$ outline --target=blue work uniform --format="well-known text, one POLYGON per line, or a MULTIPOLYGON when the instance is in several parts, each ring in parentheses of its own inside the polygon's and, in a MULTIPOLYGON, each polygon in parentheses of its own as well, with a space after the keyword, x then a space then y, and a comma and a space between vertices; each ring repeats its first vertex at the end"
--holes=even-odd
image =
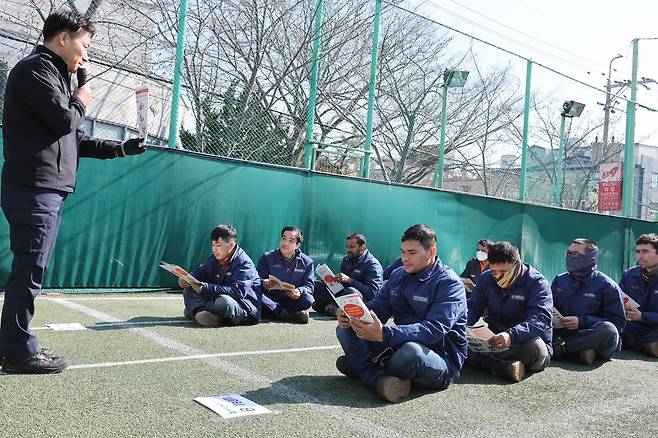
POLYGON ((203 264, 189 273, 197 279, 206 284, 199 295, 189 288, 185 289, 184 294, 185 305, 189 315, 193 318, 196 313, 203 310, 207 310, 216 313, 216 303, 218 299, 228 300, 230 304, 226 314, 221 315, 227 322, 234 325, 243 324, 257 324, 261 318, 261 280, 251 259, 241 248, 237 247, 230 261, 226 266, 222 266, 212 253, 203 264))
POLYGON ((623 334, 624 339, 634 343, 644 344, 658 341, 658 275, 654 275, 649 282, 643 280, 639 266, 636 266, 625 271, 619 284, 621 290, 640 305, 639 310, 642 315, 642 321, 627 321, 623 334))
POLYGON ((553 302, 549 283, 542 274, 528 264, 523 264, 521 274, 511 289, 505 290, 499 287, 491 271, 482 272, 468 302, 468 325, 474 325, 483 314, 486 308, 487 313, 484 319, 493 333, 507 332, 511 338, 511 348, 505 351, 493 353, 476 353, 469 350, 469 359, 473 356, 474 362, 480 362, 477 368, 488 368, 493 365, 493 361, 521 360, 530 371, 541 371, 547 366, 552 352, 552 330, 551 323, 553 302))
POLYGON ((593 349, 597 351, 597 356, 603 360, 609 359, 615 351, 619 351, 621 347, 621 341, 620 334, 625 325, 625 318, 621 290, 616 282, 600 271, 594 270, 591 274, 582 279, 576 279, 567 272, 557 275, 551 285, 554 307, 564 316, 578 316, 578 330, 554 329, 554 335, 564 339, 564 345, 560 347, 567 353, 575 353, 587 349, 593 349))
POLYGON ((271 274, 282 281, 294 285, 301 295, 296 300, 291 299, 285 291, 275 289, 267 290, 262 287, 262 309, 264 313, 276 316, 281 307, 293 312, 309 309, 313 302, 314 272, 313 260, 298 249, 290 260, 286 259, 278 248, 264 253, 258 262, 257 271, 261 279, 268 279, 271 274))
MULTIPOLYGON (((360 256, 354 259, 347 254, 342 260, 340 268, 340 272, 344 273, 353 280, 350 284, 344 284, 345 289, 336 295, 340 296, 346 294, 353 293, 353 290, 348 290, 348 286, 355 289, 361 296, 364 302, 368 302, 377 294, 383 283, 383 270, 379 261, 366 249, 360 256)), ((314 289, 315 308, 322 310, 330 303, 334 303, 325 284, 321 281, 316 281, 314 289)))
POLYGON ((337 336, 352 368, 357 372, 364 383, 374 388, 377 379, 382 372, 404 379, 410 379, 416 385, 432 389, 444 389, 458 377, 467 353, 466 330, 466 297, 463 285, 454 271, 445 265, 437 258, 434 263, 421 272, 411 274, 398 268, 378 294, 367 305, 378 317, 383 325, 392 317, 395 325, 382 326, 383 342, 370 342, 358 338, 352 329, 337 328, 337 336))

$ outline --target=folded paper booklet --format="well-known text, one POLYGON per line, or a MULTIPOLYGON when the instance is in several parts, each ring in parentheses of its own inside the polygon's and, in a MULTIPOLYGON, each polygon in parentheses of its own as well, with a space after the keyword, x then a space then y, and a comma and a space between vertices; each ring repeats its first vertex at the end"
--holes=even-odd
POLYGON ((340 292, 344 289, 343 285, 339 282, 334 281, 334 275, 330 268, 326 264, 322 264, 317 267, 315 272, 318 277, 325 283, 333 295, 334 295, 340 292))
POLYGON ((182 279, 189 284, 194 284, 201 285, 201 282, 196 279, 185 270, 179 266, 167 263, 168 262, 161 261, 159 265, 162 268, 182 279))
POLYGON ((562 323, 561 318, 563 317, 559 311, 554 307, 553 306, 552 313, 552 324, 554 329, 559 329, 564 328, 564 324, 562 323))
POLYGON ((370 323, 374 322, 369 310, 361 299, 360 295, 355 293, 355 294, 344 295, 339 297, 333 296, 336 303, 348 317, 361 320, 370 323))
POLYGON ((291 283, 284 282, 276 277, 270 274, 269 276, 269 280, 274 283, 274 286, 269 289, 271 289, 286 290, 292 288, 294 289, 294 285, 290 284, 291 283))
POLYGON ((467 326, 467 334, 468 348, 473 351, 482 353, 485 352, 499 352, 507 350, 509 347, 501 348, 495 348, 491 347, 488 341, 491 337, 495 335, 487 326, 482 325, 480 326, 467 326))
POLYGON ((639 309, 640 305, 630 297, 627 294, 623 293, 623 301, 624 307, 626 307, 634 309, 639 309))

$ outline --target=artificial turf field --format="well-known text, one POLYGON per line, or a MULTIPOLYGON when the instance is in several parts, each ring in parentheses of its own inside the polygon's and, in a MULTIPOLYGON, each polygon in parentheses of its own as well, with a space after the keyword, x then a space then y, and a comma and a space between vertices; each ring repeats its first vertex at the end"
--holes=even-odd
POLYGON ((611 361, 591 368, 568 362, 553 362, 548 369, 516 384, 466 368, 459 380, 442 392, 428 394, 413 389, 411 398, 398 405, 383 404, 374 393, 335 370, 334 361, 341 352, 334 334, 336 322, 312 314, 308 326, 267 321, 255 326, 208 329, 183 320, 181 295, 161 293, 155 294, 130 294, 42 296, 36 300, 36 316, 31 324, 42 345, 67 355, 73 366, 59 375, 0 375, 0 437, 349 437, 452 437, 535 436, 539 437, 658 436, 658 359, 624 350, 611 361), (195 397, 216 395, 237 392, 272 411, 269 415, 225 419, 193 401, 195 397), (53 331, 44 326, 51 323, 82 323, 87 331, 53 331))

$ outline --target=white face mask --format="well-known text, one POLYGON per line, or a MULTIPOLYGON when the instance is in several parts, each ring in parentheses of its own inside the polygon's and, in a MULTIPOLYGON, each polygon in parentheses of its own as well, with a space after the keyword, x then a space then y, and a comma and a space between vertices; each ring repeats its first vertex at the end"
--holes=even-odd
POLYGON ((486 252, 482 251, 476 251, 476 256, 477 260, 482 261, 480 262, 487 260, 488 256, 488 255, 486 252))

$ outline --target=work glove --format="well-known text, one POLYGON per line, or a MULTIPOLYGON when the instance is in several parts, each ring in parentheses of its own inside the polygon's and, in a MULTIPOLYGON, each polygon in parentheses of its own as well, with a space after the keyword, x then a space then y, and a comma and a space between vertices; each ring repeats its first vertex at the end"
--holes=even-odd
POLYGON ((117 156, 124 157, 130 155, 135 155, 143 153, 147 148, 144 142, 145 138, 132 138, 119 145, 117 151, 117 156))

